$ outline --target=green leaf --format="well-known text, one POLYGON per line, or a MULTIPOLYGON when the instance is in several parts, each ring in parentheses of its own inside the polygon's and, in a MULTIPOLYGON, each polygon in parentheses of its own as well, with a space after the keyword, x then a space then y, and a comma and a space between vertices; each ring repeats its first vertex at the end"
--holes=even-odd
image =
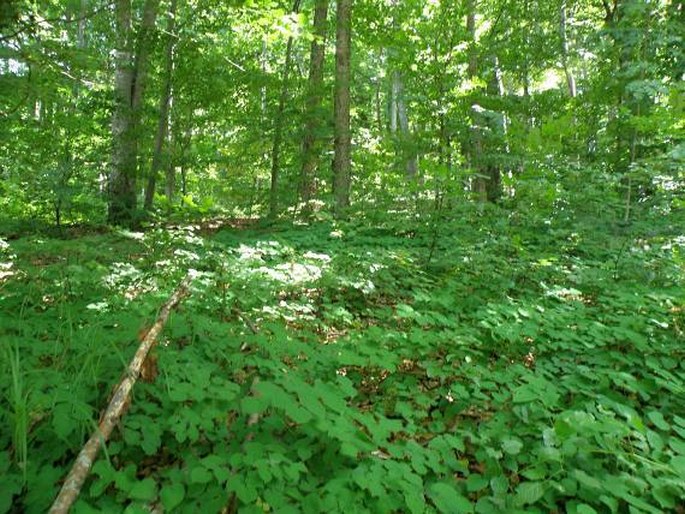
POLYGON ((493 477, 490 481, 490 486, 495 496, 503 496, 508 492, 509 488, 509 483, 506 477, 502 476, 493 477))
POLYGON ((658 411, 650 411, 647 415, 650 421, 658 428, 665 431, 669 431, 671 427, 669 423, 665 421, 663 414, 658 411))
POLYGON ((161 446, 161 428, 156 424, 150 423, 142 430, 142 440, 140 444, 146 455, 154 455, 161 446))
POLYGON ((210 482, 213 478, 211 473, 208 469, 203 466, 199 465, 194 467, 191 471, 190 475, 190 479, 191 483, 200 483, 202 484, 210 482))
POLYGON ((575 470, 573 474, 580 484, 590 488, 599 490, 604 488, 601 481, 592 476, 588 475, 585 471, 581 470, 575 470))
POLYGON ((163 487, 160 493, 160 497, 165 510, 166 511, 170 511, 182 503, 182 502, 185 497, 185 488, 183 484, 179 483, 171 483, 163 487))
POLYGON ((143 501, 151 501, 155 499, 157 495, 157 490, 155 481, 150 478, 146 478, 146 479, 136 482, 130 490, 128 496, 133 499, 143 501))
POLYGON ((236 493, 239 499, 246 504, 251 504, 257 499, 258 495, 253 483, 240 475, 234 475, 227 481, 227 489, 236 493))
POLYGON ((502 448, 504 452, 512 455, 515 455, 519 453, 523 447, 523 443, 521 441, 514 439, 505 439, 502 443, 502 448))
POLYGON ((466 487, 468 492, 476 492, 485 489, 488 485, 489 482, 487 478, 479 474, 470 474, 466 480, 466 487))
POLYGON ((515 503, 519 506, 530 505, 534 504, 543 497, 545 491, 544 482, 524 482, 517 486, 515 503))
POLYGON ((418 491, 405 488, 404 493, 404 498, 408 509, 411 514, 421 514, 425 512, 426 507, 425 500, 423 494, 418 491))
POLYGON ((0 482, 0 513, 13 512, 12 507, 17 507, 16 503, 13 500, 14 495, 21 492, 23 486, 20 475, 3 475, 3 478, 0 482))
POLYGON ((670 437, 668 443, 669 445, 673 450, 681 455, 685 455, 685 441, 679 438, 674 437, 670 437))
POLYGON ((524 385, 514 390, 513 397, 514 403, 526 403, 531 402, 536 400, 540 397, 540 393, 533 388, 529 385, 524 385))
POLYGON ((685 456, 679 455, 671 458, 670 464, 673 469, 681 476, 685 476, 685 456))
POLYGON ((52 425, 56 435, 61 439, 66 440, 76 427, 73 417, 71 404, 63 403, 58 403, 52 410, 52 425))
POLYGON ((473 512, 473 507, 469 501, 459 493, 450 485, 443 483, 436 483, 430 486, 429 495, 435 505, 442 513, 451 514, 469 513, 473 512))

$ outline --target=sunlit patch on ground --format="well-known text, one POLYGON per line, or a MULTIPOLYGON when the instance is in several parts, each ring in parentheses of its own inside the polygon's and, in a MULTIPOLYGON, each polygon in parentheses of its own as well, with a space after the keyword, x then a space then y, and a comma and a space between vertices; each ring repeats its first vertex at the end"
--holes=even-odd
POLYGON ((296 250, 291 247, 274 241, 260 242, 253 246, 241 245, 233 251, 237 256, 236 271, 244 277, 265 278, 274 282, 278 282, 285 285, 294 286, 318 281, 329 264, 331 259, 329 255, 310 252, 306 252, 298 258, 296 250), (287 259, 290 262, 279 262, 287 259))
POLYGON ((8 242, 1 238, 0 239, 0 284, 16 274, 14 267, 14 260, 16 259, 16 255, 12 253, 8 242))
POLYGON ((315 281, 321 278, 322 271, 321 267, 314 265, 294 262, 290 263, 279 264, 274 267, 261 266, 253 272, 262 274, 274 281, 292 285, 315 281))

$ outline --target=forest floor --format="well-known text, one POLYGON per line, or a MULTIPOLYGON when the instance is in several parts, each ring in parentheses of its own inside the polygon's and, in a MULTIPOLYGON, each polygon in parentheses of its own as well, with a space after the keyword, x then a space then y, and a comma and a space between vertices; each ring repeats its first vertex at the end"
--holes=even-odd
POLYGON ((155 351, 156 371, 147 383, 137 383, 131 406, 93 470, 73 512, 279 512, 571 512, 685 512, 685 237, 664 222, 660 230, 542 220, 478 219, 475 212, 450 221, 340 224, 203 229, 193 225, 152 229, 143 233, 104 231, 61 240, 34 234, 0 243, 0 512, 45 512, 138 345, 137 340, 183 276, 196 269, 192 293, 170 320, 155 351))

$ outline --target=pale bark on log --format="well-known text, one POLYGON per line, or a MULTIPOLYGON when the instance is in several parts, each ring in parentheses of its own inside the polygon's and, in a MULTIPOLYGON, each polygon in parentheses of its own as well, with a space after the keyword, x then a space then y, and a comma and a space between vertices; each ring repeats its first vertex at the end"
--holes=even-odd
POLYGON ((140 375, 143 364, 148 354, 154 346, 171 312, 189 292, 189 287, 193 277, 189 274, 181 283, 161 309, 155 323, 146 334, 128 367, 125 375, 118 385, 107 408, 100 421, 98 427, 81 450, 58 495, 50 509, 49 514, 67 514, 76 500, 103 443, 107 441, 113 430, 126 409, 132 389, 140 375))

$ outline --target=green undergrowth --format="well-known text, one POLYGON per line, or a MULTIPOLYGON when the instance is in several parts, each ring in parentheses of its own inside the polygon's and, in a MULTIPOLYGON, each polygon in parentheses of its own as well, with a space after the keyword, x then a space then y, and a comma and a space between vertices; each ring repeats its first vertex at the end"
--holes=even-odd
POLYGON ((508 512, 678 512, 685 496, 685 237, 663 221, 660 230, 555 221, 510 219, 500 213, 471 212, 452 220, 274 227, 246 230, 226 229, 204 237, 192 226, 135 233, 113 232, 65 241, 29 237, 0 244, 1 354, 0 382, 0 512, 45 512, 136 348, 137 334, 153 320, 159 307, 189 269, 195 275, 193 293, 172 316, 156 349, 157 371, 153 382, 138 382, 129 411, 95 465, 74 512, 196 512, 199 507, 206 512, 508 512))

